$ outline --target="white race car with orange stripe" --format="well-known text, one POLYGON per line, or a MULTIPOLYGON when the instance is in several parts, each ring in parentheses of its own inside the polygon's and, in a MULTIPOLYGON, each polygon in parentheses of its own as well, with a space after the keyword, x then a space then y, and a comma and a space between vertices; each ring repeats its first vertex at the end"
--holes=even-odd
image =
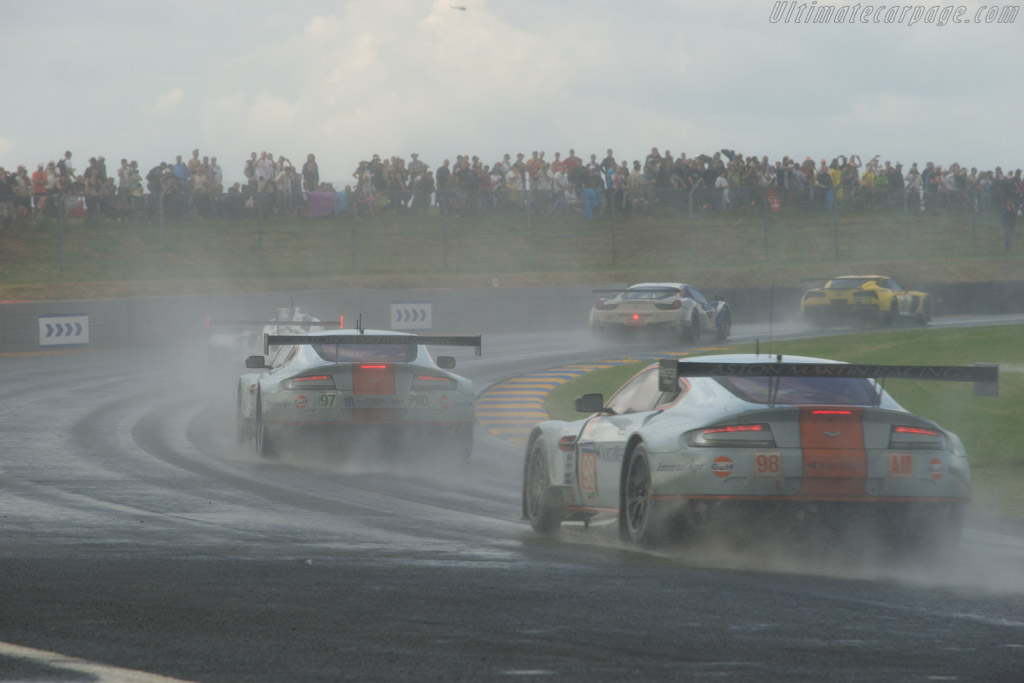
POLYGON ((576 422, 549 421, 536 425, 527 441, 523 485, 523 513, 538 533, 554 533, 563 521, 587 521, 605 512, 618 515, 620 537, 627 542, 650 545, 677 534, 698 536, 710 529, 792 528, 800 523, 828 529, 867 523, 898 548, 947 545, 959 537, 964 510, 971 494, 968 460, 958 437, 928 419, 908 413, 885 392, 878 378, 974 381, 980 391, 991 392, 996 385, 998 367, 952 367, 855 365, 808 357, 770 357, 747 354, 668 359, 645 368, 622 386, 606 403, 600 393, 576 398, 577 411, 593 414, 576 422))
POLYGON ((366 444, 366 448, 422 452, 429 450, 467 459, 471 454, 475 413, 472 381, 453 373, 455 358, 448 356, 431 357, 427 345, 481 347, 481 337, 421 336, 395 331, 365 330, 359 328, 295 334, 264 334, 264 354, 246 358, 246 367, 256 371, 241 375, 237 395, 237 428, 239 441, 251 440, 261 458, 277 456, 294 437, 318 433, 339 450, 351 449, 354 444, 366 444))
POLYGON ((731 311, 727 303, 717 297, 711 302, 693 286, 683 283, 650 282, 634 284, 623 290, 609 290, 614 296, 599 299, 590 310, 589 324, 592 334, 596 339, 612 339, 625 336, 646 335, 667 335, 685 342, 697 342, 705 335, 712 335, 718 342, 730 337, 732 324, 731 311))

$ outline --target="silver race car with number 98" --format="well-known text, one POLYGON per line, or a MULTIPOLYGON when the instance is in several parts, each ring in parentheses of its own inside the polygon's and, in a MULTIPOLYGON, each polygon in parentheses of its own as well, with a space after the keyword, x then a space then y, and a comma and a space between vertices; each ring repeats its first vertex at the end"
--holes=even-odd
POLYGON ((637 373, 606 402, 600 393, 576 398, 576 410, 592 415, 574 422, 548 421, 535 426, 526 445, 523 485, 523 515, 538 533, 554 533, 564 521, 587 521, 602 514, 617 515, 621 538, 628 543, 653 544, 675 535, 694 536, 709 529, 747 531, 767 525, 769 532, 817 522, 833 530, 864 523, 894 547, 946 547, 957 539, 971 489, 967 457, 958 437, 926 418, 910 414, 885 392, 877 378, 974 381, 978 392, 995 393, 998 367, 956 367, 857 365, 806 357, 770 357, 748 354, 664 360, 637 373))

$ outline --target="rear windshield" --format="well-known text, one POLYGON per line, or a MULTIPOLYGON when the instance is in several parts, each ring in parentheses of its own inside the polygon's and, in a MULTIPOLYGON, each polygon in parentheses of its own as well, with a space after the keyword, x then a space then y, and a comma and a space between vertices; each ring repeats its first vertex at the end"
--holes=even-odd
POLYGON ((876 396, 873 384, 867 379, 800 377, 771 378, 761 377, 751 378, 719 378, 715 380, 738 397, 748 402, 765 404, 769 402, 769 393, 775 384, 778 384, 772 404, 800 405, 824 404, 829 405, 874 405, 876 396))
POLYGON ((360 362, 367 361, 408 362, 413 360, 417 357, 418 345, 414 344, 314 344, 311 348, 324 360, 330 362, 360 362))
POLYGON ((826 288, 831 289, 857 289, 874 280, 871 278, 841 278, 832 280, 827 284, 826 288))
POLYGON ((678 294, 679 290, 672 288, 645 288, 643 289, 632 289, 624 292, 623 298, 627 300, 649 300, 660 299, 670 297, 678 294))

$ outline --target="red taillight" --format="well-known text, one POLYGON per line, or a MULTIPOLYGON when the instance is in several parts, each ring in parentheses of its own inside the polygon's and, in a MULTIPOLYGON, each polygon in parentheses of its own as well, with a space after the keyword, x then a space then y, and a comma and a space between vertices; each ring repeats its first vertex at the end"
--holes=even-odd
POLYGON ((890 434, 889 449, 894 450, 945 450, 947 446, 946 437, 942 432, 929 428, 904 425, 893 425, 890 434))
POLYGON ((640 315, 635 313, 632 315, 632 319, 635 321, 641 320, 640 319, 640 315))
POLYGON ((412 386, 413 390, 421 390, 454 389, 457 383, 452 379, 447 377, 430 375, 415 375, 413 379, 412 386))
POLYGON ((814 410, 810 412, 813 415, 853 415, 852 411, 846 410, 814 410))
POLYGON ((334 390, 336 387, 333 376, 329 375, 314 375, 312 376, 303 376, 291 378, 283 381, 281 384, 282 389, 289 390, 334 390))
POLYGON ((738 448, 751 447, 775 447, 775 442, 770 426, 766 424, 737 424, 733 425, 725 425, 695 430, 684 434, 687 445, 697 447, 734 447, 738 448))
POLYGON ((938 436, 941 434, 934 430, 924 428, 904 426, 893 426, 893 433, 906 434, 911 434, 933 436, 938 436))
POLYGON ((362 369, 386 369, 388 365, 380 364, 364 364, 359 366, 362 369))
POLYGON ((721 427, 702 430, 704 434, 709 434, 733 432, 758 432, 763 430, 764 426, 760 424, 754 424, 750 425, 732 425, 721 427))

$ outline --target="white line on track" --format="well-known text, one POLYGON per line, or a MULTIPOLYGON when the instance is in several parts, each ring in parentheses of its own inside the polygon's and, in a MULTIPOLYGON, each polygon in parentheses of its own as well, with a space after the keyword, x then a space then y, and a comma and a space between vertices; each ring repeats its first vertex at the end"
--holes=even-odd
POLYGON ((189 683, 182 680, 145 672, 109 666, 52 652, 30 648, 9 643, 0 642, 0 655, 24 660, 57 669, 85 674, 93 678, 98 683, 189 683))

